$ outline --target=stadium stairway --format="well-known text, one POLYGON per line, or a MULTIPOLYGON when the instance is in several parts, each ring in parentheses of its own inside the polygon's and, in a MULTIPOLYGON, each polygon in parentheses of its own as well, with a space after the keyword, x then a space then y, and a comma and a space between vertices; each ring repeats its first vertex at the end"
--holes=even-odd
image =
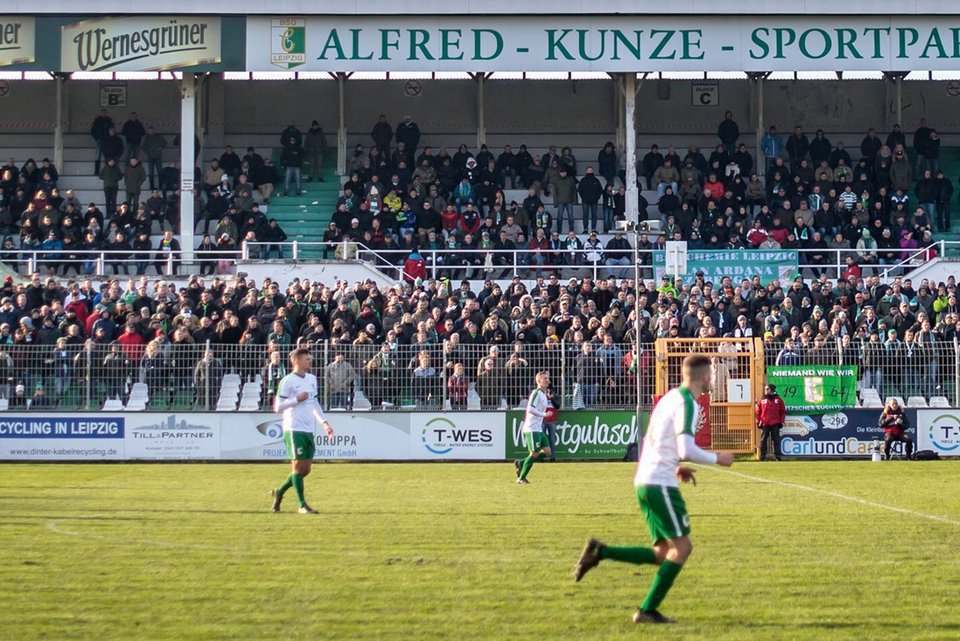
MULTIPOLYGON (((283 196, 283 185, 281 180, 266 209, 268 218, 275 218, 288 236, 288 242, 320 242, 335 210, 341 183, 336 171, 336 152, 324 154, 323 173, 324 182, 302 181, 303 190, 301 197, 292 193, 288 196, 283 196)), ((322 247, 302 247, 299 251, 299 257, 303 259, 322 259, 322 247)), ((275 164, 279 166, 279 150, 274 150, 275 164)))

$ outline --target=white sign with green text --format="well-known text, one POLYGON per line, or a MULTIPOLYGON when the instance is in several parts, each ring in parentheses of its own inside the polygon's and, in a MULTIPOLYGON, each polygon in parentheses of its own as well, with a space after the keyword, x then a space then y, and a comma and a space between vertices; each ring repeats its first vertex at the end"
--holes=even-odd
POLYGON ((960 61, 960 16, 853 16, 833 15, 819 19, 795 16, 537 16, 390 16, 332 16, 314 17, 292 16, 249 17, 247 21, 247 71, 266 71, 279 68, 306 71, 778 71, 927 70, 956 69, 960 61))

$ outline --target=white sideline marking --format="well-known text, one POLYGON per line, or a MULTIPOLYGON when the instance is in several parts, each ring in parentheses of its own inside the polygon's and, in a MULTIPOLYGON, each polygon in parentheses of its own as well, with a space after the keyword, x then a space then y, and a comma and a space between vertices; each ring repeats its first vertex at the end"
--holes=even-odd
POLYGON ((775 480, 720 468, 712 468, 713 471, 735 476, 767 484, 778 485, 784 487, 820 494, 834 498, 852 502, 865 506, 918 517, 932 521, 960 527, 960 521, 938 515, 925 513, 860 498, 814 487, 791 482, 775 480))

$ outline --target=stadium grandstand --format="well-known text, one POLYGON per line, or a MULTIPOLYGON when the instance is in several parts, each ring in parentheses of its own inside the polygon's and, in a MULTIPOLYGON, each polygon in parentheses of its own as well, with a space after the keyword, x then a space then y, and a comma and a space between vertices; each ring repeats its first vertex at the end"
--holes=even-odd
POLYGON ((700 641, 954 640, 960 625, 949 587, 957 585, 956 534, 960 516, 953 463, 913 463, 960 457, 960 293, 960 10, 956 1, 620 0, 420 0, 167 0, 4 0, 0 5, 0 515, 0 639, 328 639, 359 641, 532 638, 597 641, 637 635, 632 624, 677 623, 674 633, 643 638, 700 641))

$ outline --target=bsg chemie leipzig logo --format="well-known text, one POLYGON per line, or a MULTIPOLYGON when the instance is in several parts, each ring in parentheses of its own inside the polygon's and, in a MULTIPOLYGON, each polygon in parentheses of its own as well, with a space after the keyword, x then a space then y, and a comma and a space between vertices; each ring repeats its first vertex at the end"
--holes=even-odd
POLYGON ((938 451, 944 453, 955 453, 960 447, 960 421, 955 414, 943 414, 931 420, 927 427, 930 444, 938 451))
POLYGON ((493 429, 468 427, 459 427, 446 418, 438 417, 428 421, 422 430, 421 441, 426 450, 436 455, 446 455, 459 450, 469 449, 488 448, 492 445, 494 438, 493 429))
POLYGON ((272 65, 284 69, 291 69, 306 63, 306 18, 278 18, 271 20, 271 28, 270 32, 271 42, 270 61, 272 65))

